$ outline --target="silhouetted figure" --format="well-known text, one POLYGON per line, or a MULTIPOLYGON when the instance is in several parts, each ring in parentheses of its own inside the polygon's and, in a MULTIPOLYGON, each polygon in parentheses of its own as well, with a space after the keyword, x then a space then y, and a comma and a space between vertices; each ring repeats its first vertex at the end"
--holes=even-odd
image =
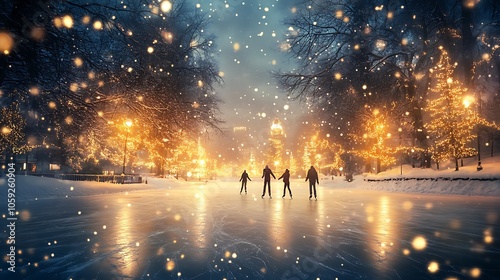
POLYGON ((291 200, 292 198, 292 193, 290 189, 290 173, 288 169, 284 170, 286 171, 278 178, 279 181, 282 177, 283 178, 284 186, 282 199, 283 197, 284 199, 286 192, 287 187, 290 195, 291 200))
POLYGON ((249 177, 249 176, 245 169, 244 172, 243 172, 239 181, 243 182, 242 183, 242 184, 240 191, 240 195, 242 192, 244 187, 245 191, 245 194, 247 194, 247 180, 248 180, 252 181, 251 180, 249 177))
POLYGON ((271 193, 271 189, 270 180, 271 176, 275 179, 276 179, 275 175, 273 173, 270 168, 266 165, 267 166, 263 169, 263 173, 262 178, 264 178, 264 182, 263 193, 261 197, 262 198, 264 198, 265 193, 266 189, 266 183, 268 186, 269 197, 272 199, 271 193))
POLYGON ((309 186, 310 194, 309 199, 313 198, 312 197, 313 191, 314 189, 314 195, 315 199, 317 199, 316 194, 316 188, 315 184, 318 183, 319 185, 319 179, 318 174, 314 167, 312 166, 311 166, 307 173, 307 175, 305 181, 308 181, 309 179, 309 186))

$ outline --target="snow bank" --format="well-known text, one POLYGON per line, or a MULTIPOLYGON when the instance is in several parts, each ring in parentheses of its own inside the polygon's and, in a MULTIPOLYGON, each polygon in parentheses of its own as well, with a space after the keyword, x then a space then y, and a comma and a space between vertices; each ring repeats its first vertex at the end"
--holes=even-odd
MULTIPOLYGON (((346 188, 348 184, 352 184, 354 188, 373 190, 380 191, 437 194, 477 196, 500 196, 500 156, 485 158, 482 162, 483 170, 477 172, 477 163, 474 158, 464 160, 464 167, 460 166, 459 171, 455 171, 454 164, 445 165, 440 170, 432 169, 413 168, 407 165, 403 166, 402 171, 400 165, 392 169, 378 174, 364 174, 355 176, 353 182, 349 183, 342 178, 338 178, 337 186, 346 188)), ((329 182, 328 184, 334 187, 335 182, 329 182)))
MULTIPOLYGON (((388 171, 377 174, 363 174, 354 176, 354 182, 347 182, 344 177, 337 177, 321 176, 319 187, 338 189, 361 189, 392 192, 403 192, 452 195, 481 196, 495 196, 500 197, 500 156, 487 158, 483 162, 483 170, 477 172, 475 162, 471 159, 464 161, 465 166, 456 171, 452 168, 446 167, 440 170, 431 169, 411 168, 411 166, 403 166, 402 174, 399 166, 388 171)), ((197 181, 187 182, 170 178, 146 178, 149 184, 119 184, 84 181, 71 181, 31 176, 17 175, 16 180, 16 200, 34 200, 48 198, 97 195, 102 194, 187 186, 201 183, 197 181)), ((220 178, 217 185, 222 187, 240 185, 239 178, 220 178)), ((7 188, 6 178, 2 177, 0 181, 0 197, 5 197, 7 188)), ((293 184, 308 185, 303 179, 295 179, 293 184)), ((261 182, 259 177, 254 183, 261 182)))
MULTIPOLYGON (((76 196, 84 196, 111 193, 139 190, 152 188, 152 186, 145 184, 118 184, 87 181, 76 181, 62 180, 50 178, 31 176, 17 175, 15 188, 16 194, 16 198, 18 201, 25 200, 34 200, 48 198, 54 198, 76 196)), ((1 193, 4 197, 6 188, 6 177, 0 178, 1 193)))

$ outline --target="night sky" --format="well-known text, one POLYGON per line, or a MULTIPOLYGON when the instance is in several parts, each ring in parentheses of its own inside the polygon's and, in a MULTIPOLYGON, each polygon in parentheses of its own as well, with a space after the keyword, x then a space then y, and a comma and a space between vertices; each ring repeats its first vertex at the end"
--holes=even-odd
POLYGON ((271 75, 271 71, 283 71, 293 66, 288 53, 280 48, 283 43, 288 28, 284 23, 285 18, 293 15, 294 5, 299 1, 277 1, 254 0, 250 1, 216 1, 212 2, 201 1, 195 6, 207 13, 211 20, 208 32, 214 33, 217 38, 216 43, 219 49, 218 60, 220 69, 223 75, 224 85, 215 89, 224 103, 220 105, 223 113, 222 118, 227 122, 222 126, 229 128, 236 126, 247 126, 251 133, 267 133, 274 118, 280 118, 285 128, 301 113, 301 104, 287 99, 284 91, 278 88, 276 82, 271 75))

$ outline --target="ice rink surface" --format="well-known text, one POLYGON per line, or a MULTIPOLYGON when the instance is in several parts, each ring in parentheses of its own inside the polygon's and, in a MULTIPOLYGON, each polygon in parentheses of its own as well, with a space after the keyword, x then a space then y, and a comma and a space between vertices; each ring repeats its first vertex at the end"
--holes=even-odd
MULTIPOLYGON (((273 197, 261 199, 262 182, 256 180, 248 183, 248 195, 239 195, 240 183, 215 181, 205 182, 193 182, 179 186, 166 184, 156 189, 75 197, 29 200, 18 203, 19 219, 16 229, 17 250, 16 273, 7 271, 7 262, 2 263, 1 279, 500 279, 500 198, 390 193, 318 185, 318 201, 308 199, 310 193, 304 181, 292 181, 293 201, 288 195, 282 200, 282 181, 272 181, 273 197)), ((7 249, 4 241, 0 248, 5 262, 7 249)), ((7 238, 7 228, 1 231, 3 241, 7 238)))

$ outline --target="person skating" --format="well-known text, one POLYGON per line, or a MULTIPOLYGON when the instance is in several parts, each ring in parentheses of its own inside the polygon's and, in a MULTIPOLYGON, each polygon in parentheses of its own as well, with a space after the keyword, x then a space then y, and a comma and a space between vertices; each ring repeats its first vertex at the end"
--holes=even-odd
POLYGON ((246 195, 247 193, 247 180, 248 180, 252 181, 251 180, 249 177, 249 176, 245 169, 244 172, 243 172, 239 181, 243 182, 242 183, 242 184, 240 191, 240 195, 242 192, 244 187, 245 193, 246 195))
POLYGON ((290 195, 291 200, 292 198, 292 193, 290 187, 290 173, 288 169, 284 170, 286 171, 278 178, 279 181, 282 177, 283 178, 284 186, 282 199, 283 197, 284 199, 286 192, 287 187, 290 195))
POLYGON ((313 198, 312 197, 313 191, 314 189, 314 196, 317 201, 316 190, 316 181, 319 185, 319 179, 318 174, 314 167, 312 166, 311 166, 307 173, 307 175, 305 181, 308 181, 309 179, 309 186, 310 194, 309 199, 313 198))
POLYGON ((264 178, 264 182, 263 193, 261 197, 262 198, 264 198, 265 193, 266 189, 266 183, 268 186, 268 190, 270 199, 272 199, 271 192, 271 188, 270 181, 271 176, 275 179, 276 179, 275 175, 273 173, 270 168, 266 165, 267 166, 263 169, 263 173, 262 178, 264 178))

